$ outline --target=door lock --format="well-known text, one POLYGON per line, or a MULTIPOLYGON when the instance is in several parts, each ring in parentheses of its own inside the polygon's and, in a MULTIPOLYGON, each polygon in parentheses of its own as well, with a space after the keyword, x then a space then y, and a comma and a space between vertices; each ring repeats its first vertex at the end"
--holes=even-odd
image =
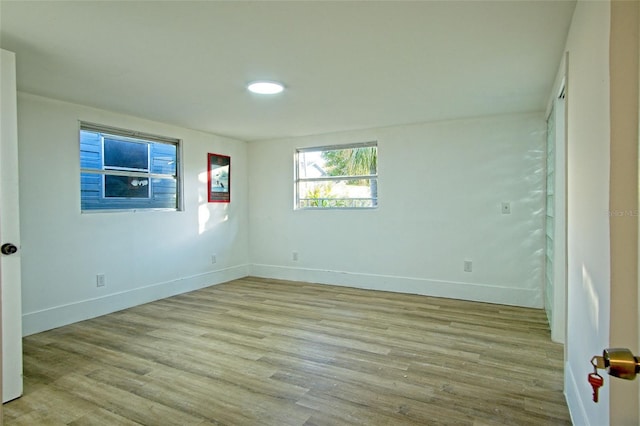
POLYGON ((15 253, 19 250, 18 249, 14 244, 8 243, 4 243, 0 248, 0 252, 5 255, 10 255, 15 253))
POLYGON ((594 372, 588 375, 588 380, 593 389, 593 401, 598 403, 598 390, 604 383, 603 379, 598 373, 598 369, 605 369, 610 376, 616 377, 627 380, 634 380, 640 371, 640 358, 633 355, 633 354, 628 348, 608 348, 603 351, 602 356, 595 356, 590 360, 594 368, 594 372))
POLYGON ((634 356, 632 352, 626 348, 609 348, 604 350, 602 356, 593 356, 592 363, 596 369, 605 369, 609 375, 623 379, 629 380, 633 380, 640 371, 640 359, 634 356))

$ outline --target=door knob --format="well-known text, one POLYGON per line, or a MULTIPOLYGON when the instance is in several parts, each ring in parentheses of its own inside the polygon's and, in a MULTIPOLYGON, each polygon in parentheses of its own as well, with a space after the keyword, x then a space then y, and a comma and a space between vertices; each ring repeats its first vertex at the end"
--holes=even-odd
POLYGON ((609 375, 623 379, 629 380, 633 380, 640 371, 640 358, 633 355, 633 354, 628 348, 608 348, 603 351, 603 355, 593 357, 592 362, 595 369, 605 369, 609 375))
POLYGON ((4 243, 0 248, 0 252, 5 255, 10 255, 15 253, 18 251, 18 247, 11 243, 4 243))
POLYGON ((593 401, 598 403, 598 396, 599 388, 604 385, 604 380, 598 373, 598 369, 605 369, 610 376, 628 380, 633 380, 640 371, 640 357, 636 357, 628 348, 608 348, 603 351, 602 356, 596 356, 592 357, 591 362, 595 372, 588 374, 588 381, 591 385, 593 390, 593 401))
POLYGON ((603 351, 603 355, 605 366, 609 375, 620 378, 629 380, 633 380, 640 371, 640 366, 639 359, 633 355, 633 354, 629 349, 623 348, 608 348, 603 351))

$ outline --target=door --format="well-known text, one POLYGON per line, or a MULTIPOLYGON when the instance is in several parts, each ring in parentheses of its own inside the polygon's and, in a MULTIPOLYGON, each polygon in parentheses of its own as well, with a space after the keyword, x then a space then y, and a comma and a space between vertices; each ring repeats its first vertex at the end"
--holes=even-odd
MULTIPOLYGON (((1 96, 0 115, 0 245, 13 244, 16 248, 20 248, 19 221, 18 176, 17 110, 16 97, 15 54, 1 49, 0 64, 1 96)), ((2 403, 17 398, 22 394, 22 343, 21 302, 21 270, 20 251, 10 254, 0 253, 0 285, 2 332, 2 403)), ((8 253, 13 250, 4 250, 8 253)))
MULTIPOLYGON (((638 272, 639 246, 638 232, 640 216, 638 198, 640 167, 638 160, 639 144, 639 127, 640 71, 639 67, 640 47, 639 37, 640 27, 640 8, 638 2, 611 1, 610 60, 610 122, 611 128, 610 193, 611 270, 609 347, 629 348, 637 357, 640 352, 638 298, 640 289, 638 272)), ((608 376, 605 380, 605 386, 610 383, 610 425, 640 425, 639 409, 640 391, 639 380, 624 380, 608 376)))

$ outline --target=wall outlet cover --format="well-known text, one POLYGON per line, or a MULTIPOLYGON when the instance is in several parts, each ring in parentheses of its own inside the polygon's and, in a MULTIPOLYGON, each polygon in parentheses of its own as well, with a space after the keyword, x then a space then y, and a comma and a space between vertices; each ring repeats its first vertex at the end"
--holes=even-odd
POLYGON ((99 287, 104 287, 106 284, 106 279, 105 274, 98 274, 96 277, 96 286, 99 287))

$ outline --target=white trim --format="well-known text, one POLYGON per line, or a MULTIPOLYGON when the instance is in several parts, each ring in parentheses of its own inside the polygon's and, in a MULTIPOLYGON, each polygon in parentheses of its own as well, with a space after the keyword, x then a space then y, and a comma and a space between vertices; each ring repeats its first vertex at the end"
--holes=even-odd
POLYGON ((542 301, 538 291, 534 289, 519 289, 480 283, 472 283, 436 280, 421 278, 360 273, 354 272, 291 267, 259 264, 243 264, 227 268, 194 275, 130 290, 53 307, 23 314, 23 336, 29 335, 107 314, 157 300, 250 276, 316 283, 365 289, 422 295, 533 308, 542 308, 542 301))
POLYGON ((309 147, 297 148, 295 153, 316 152, 324 151, 341 150, 353 148, 378 147, 378 140, 371 140, 373 141, 350 143, 346 142, 348 143, 330 145, 326 145, 309 147))
POLYGON ((545 112, 545 121, 548 120, 549 115, 551 112, 555 100, 564 94, 566 94, 566 81, 567 71, 568 57, 569 53, 565 51, 561 58, 561 59, 552 88, 549 98, 546 105, 545 112))
MULTIPOLYGON (((586 392, 591 392, 591 389, 587 382, 586 377, 582 382, 582 386, 579 385, 569 363, 565 361, 565 389, 564 394, 567 405, 572 408, 569 412, 571 417, 572 424, 576 425, 591 426, 590 418, 584 405, 583 400, 580 396, 586 392)), ((599 405, 608 405, 609 397, 609 386, 602 386, 599 391, 599 405)))
POLYGON ((480 283, 472 283, 436 280, 421 278, 372 274, 353 272, 290 267, 274 265, 253 264, 250 271, 252 276, 277 279, 308 282, 375 290, 414 294, 498 304, 535 308, 542 308, 543 303, 539 289, 519 289, 480 283))
POLYGON ((236 266, 194 275, 130 290, 49 308, 39 311, 22 314, 23 330, 23 336, 26 336, 58 327, 85 320, 157 300, 241 278, 247 276, 250 268, 246 263, 236 266))
POLYGON ((79 120, 79 129, 82 130, 99 133, 104 133, 119 138, 123 138, 135 142, 141 139, 147 142, 152 141, 152 142, 163 143, 172 145, 176 145, 180 143, 181 139, 142 132, 116 127, 110 126, 79 120))

